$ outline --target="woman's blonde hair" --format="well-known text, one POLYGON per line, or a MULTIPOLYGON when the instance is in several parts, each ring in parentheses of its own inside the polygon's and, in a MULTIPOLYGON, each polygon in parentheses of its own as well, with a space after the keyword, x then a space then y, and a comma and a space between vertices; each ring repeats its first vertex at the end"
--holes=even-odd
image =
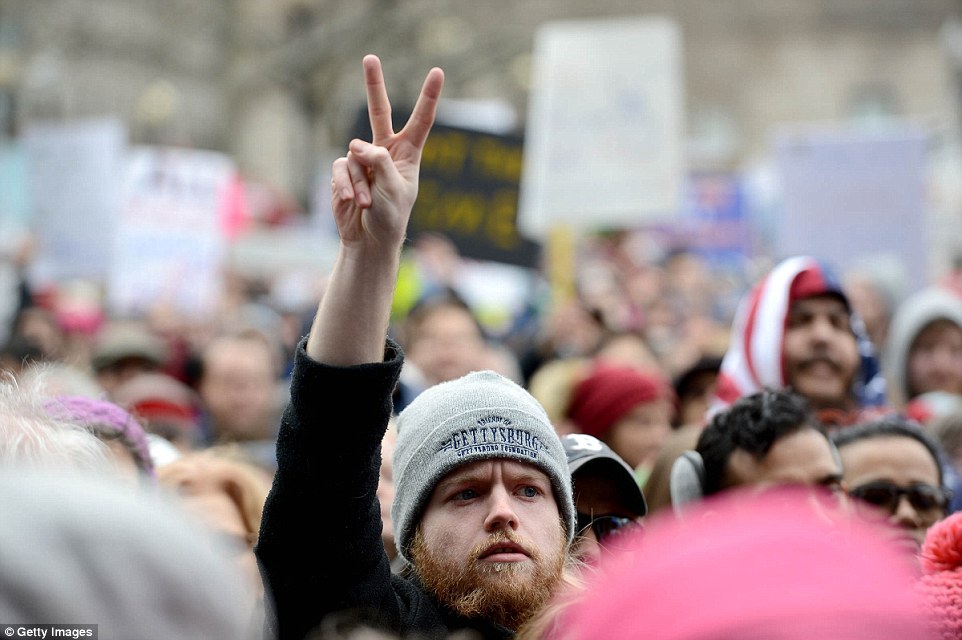
POLYGON ((213 490, 221 491, 230 498, 239 511, 251 545, 255 542, 259 531, 263 507, 271 485, 271 480, 268 474, 259 467, 231 454, 229 450, 212 449, 188 453, 173 461, 160 467, 157 471, 158 479, 161 484, 187 494, 213 490))

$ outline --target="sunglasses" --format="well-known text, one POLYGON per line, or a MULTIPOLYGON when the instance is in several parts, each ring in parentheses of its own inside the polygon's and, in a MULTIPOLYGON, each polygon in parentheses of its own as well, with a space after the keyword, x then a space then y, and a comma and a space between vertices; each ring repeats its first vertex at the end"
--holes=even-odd
POLYGON ((938 509, 945 510, 949 498, 944 490, 938 487, 922 483, 914 484, 908 487, 900 487, 891 482, 883 481, 877 481, 849 489, 849 495, 894 514, 898 508, 901 497, 905 496, 916 511, 923 512, 938 509))
POLYGON ((577 525, 579 533, 584 532, 590 527, 594 533, 598 542, 601 543, 606 539, 632 529, 639 524, 632 518, 608 515, 593 516, 578 512, 577 515, 577 525))

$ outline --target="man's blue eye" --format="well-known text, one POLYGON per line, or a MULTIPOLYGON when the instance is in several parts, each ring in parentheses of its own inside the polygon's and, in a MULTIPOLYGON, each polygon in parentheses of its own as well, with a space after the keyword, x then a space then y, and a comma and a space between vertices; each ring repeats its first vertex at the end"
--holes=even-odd
POLYGON ((456 497, 462 500, 467 500, 475 498, 478 495, 476 491, 472 489, 466 489, 459 492, 456 497))
POLYGON ((531 486, 527 486, 522 489, 523 496, 530 498, 536 497, 539 493, 536 487, 531 486))

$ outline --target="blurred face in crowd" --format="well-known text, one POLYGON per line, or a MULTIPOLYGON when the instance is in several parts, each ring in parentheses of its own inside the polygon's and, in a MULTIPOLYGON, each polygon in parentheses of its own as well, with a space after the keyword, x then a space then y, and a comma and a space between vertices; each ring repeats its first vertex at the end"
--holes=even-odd
POLYGON ((516 628, 545 603, 561 577, 566 555, 566 536, 548 476, 533 465, 515 461, 494 459, 469 463, 455 469, 436 485, 423 513, 411 550, 412 563, 424 586, 442 602, 463 615, 487 617, 509 628, 516 628))
POLYGON ((251 338, 221 338, 212 343, 204 353, 203 364, 203 374, 199 388, 200 394, 211 417, 218 438, 227 441, 239 441, 269 438, 274 427, 275 397, 275 364, 270 348, 265 342, 251 338))
POLYGON ((924 540, 926 530, 945 515, 945 503, 939 481, 939 470, 936 462, 926 447, 913 438, 895 435, 860 439, 839 448, 844 470, 844 480, 847 490, 856 498, 855 503, 864 510, 886 518, 920 546, 924 540))
POLYGON ((47 358, 54 359, 63 357, 66 344, 66 337, 63 330, 59 326, 54 316, 51 312, 35 307, 28 307, 23 312, 18 322, 17 331, 30 343, 36 345, 47 358))
POLYGON ((653 464, 654 460, 670 433, 673 408, 670 399, 660 398, 637 406, 615 423, 601 439, 633 468, 653 464))
POLYGON ((444 305, 430 311, 421 321, 406 346, 406 356, 421 372, 430 384, 434 384, 455 379, 477 369, 486 353, 484 340, 476 323, 467 310, 455 305, 444 305))
POLYGON ((949 320, 941 319, 928 324, 915 338, 910 348, 907 365, 909 387, 914 395, 935 391, 943 391, 956 394, 962 394, 962 328, 949 320))
POLYGON ((679 397, 679 409, 676 418, 677 424, 682 425, 700 424, 704 422, 715 390, 718 376, 717 371, 703 371, 694 376, 685 393, 679 397))
POLYGON ((806 398, 817 409, 832 407, 837 408, 846 408, 853 402, 852 388, 860 363, 856 339, 851 329, 849 312, 841 300, 833 296, 814 296, 795 301, 791 305, 786 322, 783 352, 783 366, 787 383, 795 391, 806 398))
POLYGON ((813 428, 803 427, 776 440, 765 456, 760 459, 741 449, 735 449, 726 465, 724 481, 726 488, 748 485, 763 488, 785 485, 818 486, 834 489, 838 488, 843 473, 833 454, 831 446, 825 435, 813 428))
POLYGON ((570 300, 563 303, 552 311, 547 318, 547 332, 558 354, 564 356, 581 356, 589 353, 598 346, 604 335, 604 329, 598 317, 593 314, 580 302, 576 300, 570 300))
POLYGON ((609 363, 635 367, 642 371, 648 372, 652 371, 661 372, 661 365, 654 353, 641 336, 631 333, 624 333, 608 339, 597 351, 594 357, 609 363))
POLYGON ((600 557, 604 546, 610 545, 618 535, 637 526, 639 521, 628 506, 612 480, 603 472, 584 468, 578 470, 573 476, 575 504, 579 519, 579 530, 572 547, 572 556, 589 563, 595 563, 600 557))

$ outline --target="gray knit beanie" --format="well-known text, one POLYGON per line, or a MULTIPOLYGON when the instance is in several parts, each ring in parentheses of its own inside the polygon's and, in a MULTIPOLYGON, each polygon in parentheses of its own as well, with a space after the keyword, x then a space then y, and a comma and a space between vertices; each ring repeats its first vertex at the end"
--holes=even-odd
POLYGON ((395 498, 392 507, 392 516, 399 552, 410 562, 410 546, 424 507, 438 481, 455 468, 471 462, 490 459, 511 459, 535 465, 549 477, 570 543, 575 531, 575 513, 570 476, 562 443, 541 405, 519 385, 492 371, 482 371, 431 387, 420 394, 399 415, 397 425, 398 434, 394 457, 395 498))

